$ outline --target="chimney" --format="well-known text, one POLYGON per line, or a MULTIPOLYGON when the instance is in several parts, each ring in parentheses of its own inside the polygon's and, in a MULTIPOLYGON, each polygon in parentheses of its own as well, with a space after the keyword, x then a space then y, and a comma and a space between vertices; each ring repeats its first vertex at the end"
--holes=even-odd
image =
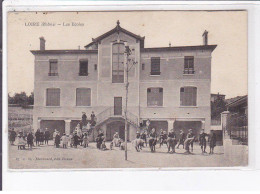
POLYGON ((203 45, 208 45, 208 31, 205 30, 202 36, 203 36, 203 45))
POLYGON ((169 42, 169 47, 171 47, 171 42, 169 42))
POLYGON ((46 39, 45 41, 44 37, 40 37, 39 40, 40 38, 40 50, 45 50, 45 45, 46 39))

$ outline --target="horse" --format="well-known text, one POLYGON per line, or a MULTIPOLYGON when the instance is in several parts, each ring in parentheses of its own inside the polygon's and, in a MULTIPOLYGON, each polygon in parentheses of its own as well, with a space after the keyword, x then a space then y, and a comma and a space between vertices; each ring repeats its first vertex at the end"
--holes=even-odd
POLYGON ((132 141, 132 144, 135 148, 137 152, 140 152, 140 149, 141 151, 143 146, 144 148, 144 140, 142 139, 136 139, 132 141))

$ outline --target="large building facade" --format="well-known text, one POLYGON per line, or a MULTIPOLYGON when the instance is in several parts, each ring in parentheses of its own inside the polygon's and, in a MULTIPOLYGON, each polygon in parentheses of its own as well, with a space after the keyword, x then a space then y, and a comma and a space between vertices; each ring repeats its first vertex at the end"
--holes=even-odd
MULTIPOLYGON (((192 128, 197 134, 202 127, 209 132, 211 119, 210 112, 211 62, 211 55, 216 45, 207 45, 207 31, 202 35, 203 44, 198 46, 163 47, 149 48, 144 47, 144 38, 122 28, 118 22, 115 28, 96 38, 82 50, 46 50, 44 37, 40 37, 40 50, 31 51, 35 57, 35 75, 33 127, 43 129, 47 127, 52 131, 56 128, 62 132, 71 133, 81 118, 82 112, 86 112, 88 119, 93 110, 97 119, 96 127, 104 130, 107 140, 111 140, 115 131, 119 132, 120 137, 124 139, 124 112, 126 92, 125 85, 127 76, 125 67, 126 61, 125 47, 126 42, 131 51, 129 63, 130 70, 128 74, 129 86, 127 115, 129 140, 133 140, 139 127, 149 119, 151 128, 168 130, 172 128, 187 130, 192 128)), ((91 136, 95 138, 96 129, 91 136)))

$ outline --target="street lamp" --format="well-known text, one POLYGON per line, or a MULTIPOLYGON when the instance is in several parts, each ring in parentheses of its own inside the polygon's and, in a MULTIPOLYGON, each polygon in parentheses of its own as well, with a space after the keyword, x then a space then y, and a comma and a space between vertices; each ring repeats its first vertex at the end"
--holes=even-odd
POLYGON ((132 53, 127 42, 124 42, 125 48, 125 52, 124 52, 126 57, 125 64, 124 68, 125 66, 126 78, 126 84, 125 86, 126 90, 125 107, 125 160, 127 160, 127 135, 128 137, 127 130, 127 124, 128 126, 127 117, 127 113, 128 97, 128 91, 129 85, 128 78, 128 74, 130 70, 137 62, 133 61, 134 60, 129 59, 129 57, 132 53), (133 65, 132 63, 129 69, 129 62, 133 62, 133 65))

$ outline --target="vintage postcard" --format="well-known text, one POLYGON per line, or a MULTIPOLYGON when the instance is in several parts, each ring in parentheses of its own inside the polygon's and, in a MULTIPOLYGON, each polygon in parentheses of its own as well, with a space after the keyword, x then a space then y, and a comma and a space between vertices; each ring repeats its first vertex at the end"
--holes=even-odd
POLYGON ((202 11, 160 11, 74 12, 7 12, 7 21, 8 113, 8 161, 9 169, 99 169, 144 168, 231 167, 248 166, 248 116, 247 59, 247 11, 202 11))

